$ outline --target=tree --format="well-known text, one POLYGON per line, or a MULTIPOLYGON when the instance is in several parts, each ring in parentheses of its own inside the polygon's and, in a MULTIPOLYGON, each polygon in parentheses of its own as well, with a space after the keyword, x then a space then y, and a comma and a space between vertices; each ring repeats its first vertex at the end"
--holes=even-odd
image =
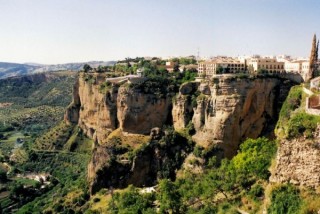
POLYGON ((216 72, 218 74, 220 74, 224 73, 224 69, 220 66, 218 66, 216 72))
POLYGON ((88 64, 84 64, 83 69, 84 72, 86 73, 92 70, 92 67, 88 64))
POLYGON ((315 77, 315 75, 317 68, 318 55, 318 51, 319 41, 317 42, 316 34, 314 34, 312 43, 312 47, 310 55, 309 68, 309 72, 307 78, 307 80, 311 80, 310 79, 315 77))
POLYGON ((181 197, 179 193, 175 184, 171 181, 167 179, 164 179, 160 181, 159 186, 159 191, 157 195, 157 199, 159 200, 160 206, 160 213, 180 213, 180 211, 179 211, 182 204, 181 201, 181 197))
POLYGON ((0 181, 5 182, 3 181, 7 181, 7 175, 6 171, 5 171, 1 169, 0 170, 0 181))
POLYGON ((271 159, 276 151, 276 145, 274 142, 270 141, 266 138, 262 137, 257 139, 248 139, 240 145, 240 150, 238 154, 233 158, 232 162, 234 166, 237 171, 237 174, 244 174, 247 178, 254 177, 264 179, 268 179, 270 175, 269 168, 271 164, 271 159))
POLYGON ((144 213, 148 210, 148 213, 155 213, 152 207, 153 197, 153 195, 149 193, 143 194, 143 195, 139 193, 139 190, 131 185, 129 185, 128 189, 121 193, 118 192, 113 195, 112 199, 109 203, 108 211, 111 213, 144 213))

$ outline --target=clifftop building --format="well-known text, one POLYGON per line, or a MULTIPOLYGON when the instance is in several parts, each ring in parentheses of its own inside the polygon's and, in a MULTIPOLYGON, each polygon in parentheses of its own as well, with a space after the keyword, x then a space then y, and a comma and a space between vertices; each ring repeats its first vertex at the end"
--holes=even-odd
POLYGON ((290 73, 299 74, 304 79, 306 79, 309 69, 309 60, 293 60, 288 56, 285 55, 277 57, 262 57, 258 55, 255 55, 251 57, 241 57, 237 58, 223 57, 217 57, 210 60, 205 61, 198 64, 198 73, 199 77, 205 77, 210 78, 214 75, 220 74, 249 73, 255 73, 259 72, 280 74, 283 73, 290 73))
POLYGON ((276 59, 272 58, 264 58, 258 57, 260 58, 251 58, 247 60, 247 68, 249 71, 250 72, 256 72, 259 70, 264 70, 268 72, 269 73, 278 73, 285 72, 284 66, 284 62, 278 62, 276 59))
POLYGON ((210 77, 213 75, 217 74, 232 73, 242 73, 246 72, 246 70, 245 61, 231 58, 224 57, 221 57, 206 61, 198 64, 198 72, 199 76, 203 76, 210 77))

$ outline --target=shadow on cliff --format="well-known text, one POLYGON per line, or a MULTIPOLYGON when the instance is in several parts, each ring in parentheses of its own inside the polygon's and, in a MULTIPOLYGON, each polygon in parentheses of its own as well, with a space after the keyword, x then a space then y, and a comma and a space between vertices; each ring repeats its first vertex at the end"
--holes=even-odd
POLYGON ((136 150, 132 152, 113 145, 103 146, 99 145, 94 148, 92 160, 88 169, 88 174, 91 179, 90 181, 91 185, 90 193, 93 194, 103 188, 124 188, 131 184, 138 187, 155 186, 159 179, 168 178, 175 180, 176 176, 176 170, 180 169, 187 155, 192 151, 193 147, 192 142, 175 131, 171 128, 166 128, 164 132, 158 128, 152 129, 152 139, 148 143, 141 146, 136 150), (123 156, 125 153, 130 157, 126 160, 119 160, 119 156, 123 156))

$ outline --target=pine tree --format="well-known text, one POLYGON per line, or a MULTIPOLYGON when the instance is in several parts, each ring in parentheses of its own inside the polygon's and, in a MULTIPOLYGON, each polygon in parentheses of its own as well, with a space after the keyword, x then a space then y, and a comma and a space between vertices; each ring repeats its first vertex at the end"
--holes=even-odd
POLYGON ((319 40, 318 40, 316 48, 316 56, 315 59, 317 63, 318 61, 318 56, 319 44, 319 40))
POLYGON ((313 39, 311 52, 310 56, 309 67, 309 71, 308 80, 315 77, 316 69, 317 71, 317 66, 316 64, 318 60, 318 52, 319 40, 317 44, 317 41, 316 34, 314 34, 313 39))

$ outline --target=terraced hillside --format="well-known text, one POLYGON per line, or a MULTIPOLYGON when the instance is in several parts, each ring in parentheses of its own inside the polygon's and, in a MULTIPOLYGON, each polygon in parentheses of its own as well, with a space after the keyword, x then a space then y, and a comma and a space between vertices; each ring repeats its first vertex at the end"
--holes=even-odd
POLYGON ((36 74, 20 77, 8 78, 0 81, 0 120, 3 125, 11 125, 18 129, 23 129, 24 132, 37 133, 44 131, 53 126, 62 119, 65 107, 70 103, 71 99, 72 87, 74 83, 76 74, 75 72, 70 72, 67 71, 63 72, 57 72, 36 74))

